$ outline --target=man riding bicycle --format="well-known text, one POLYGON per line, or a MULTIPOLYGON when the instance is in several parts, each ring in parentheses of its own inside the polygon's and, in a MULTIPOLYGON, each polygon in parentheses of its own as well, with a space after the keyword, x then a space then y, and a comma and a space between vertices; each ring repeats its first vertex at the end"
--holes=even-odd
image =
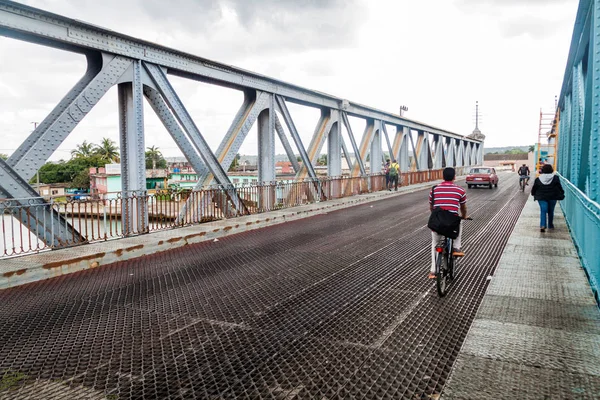
MULTIPOLYGON (((448 167, 443 170, 443 176, 444 182, 434 187, 430 192, 429 197, 430 211, 437 207, 458 215, 460 209, 460 214, 463 219, 467 218, 466 193, 465 189, 455 184, 454 185, 455 176, 455 172, 454 168, 448 167), (434 205, 432 202, 432 193, 434 197, 434 205)), ((432 264, 428 279, 436 279, 435 271, 436 265, 436 246, 442 240, 443 236, 432 230, 432 264)), ((452 256, 457 257, 462 257, 465 255, 461 250, 461 229, 459 229, 458 236, 454 241, 454 247, 452 252, 452 256)))
POLYGON ((518 172, 520 179, 520 183, 521 185, 524 181, 525 182, 525 186, 527 186, 530 178, 530 172, 529 167, 525 164, 524 164, 519 168, 518 172))

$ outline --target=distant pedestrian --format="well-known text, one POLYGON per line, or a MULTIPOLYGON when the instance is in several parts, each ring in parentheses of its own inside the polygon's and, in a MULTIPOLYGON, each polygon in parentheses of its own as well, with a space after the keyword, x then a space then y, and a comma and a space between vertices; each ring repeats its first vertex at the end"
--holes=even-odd
POLYGON ((389 189, 390 179, 389 169, 390 167, 390 161, 391 160, 387 159, 383 169, 385 175, 386 185, 386 189, 389 189))
POLYGON ((531 192, 534 198, 538 202, 540 209, 540 231, 545 232, 546 228, 554 229, 553 219, 556 202, 564 199, 565 195, 559 177, 553 174, 553 167, 549 164, 544 164, 541 169, 541 173, 539 177, 535 179, 531 192))
POLYGON ((390 181, 389 184, 389 190, 391 191, 392 186, 396 187, 394 188, 396 192, 398 188, 399 176, 400 168, 398 164, 395 159, 394 159, 391 164, 389 170, 390 181))

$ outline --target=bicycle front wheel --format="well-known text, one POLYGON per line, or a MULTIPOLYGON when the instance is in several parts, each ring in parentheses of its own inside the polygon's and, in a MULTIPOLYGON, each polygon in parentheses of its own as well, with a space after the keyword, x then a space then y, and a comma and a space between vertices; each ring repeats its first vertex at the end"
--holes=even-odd
POLYGON ((446 280, 447 276, 446 259, 443 253, 439 253, 436 262, 436 283, 438 295, 440 297, 444 297, 446 293, 446 280))

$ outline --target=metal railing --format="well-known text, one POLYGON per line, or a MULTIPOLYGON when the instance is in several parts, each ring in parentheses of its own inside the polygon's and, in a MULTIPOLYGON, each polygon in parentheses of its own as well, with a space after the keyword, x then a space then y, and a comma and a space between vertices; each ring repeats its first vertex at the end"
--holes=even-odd
MULTIPOLYGON (((45 204, 35 203, 29 199, 0 199, 1 232, 0 245, 0 257, 7 257, 148 233, 244 215, 255 214, 324 201, 384 190, 385 186, 385 175, 373 174, 362 177, 333 177, 291 182, 275 182, 260 184, 241 184, 233 186, 243 206, 236 210, 230 197, 231 191, 221 187, 207 187, 198 191, 176 191, 164 190, 151 194, 132 194, 124 196, 120 193, 103 194, 101 199, 96 196, 69 195, 49 198, 45 204), (132 210, 143 210, 145 221, 137 224, 122 224, 122 215, 132 210), (52 239, 45 243, 43 232, 52 239), (78 232, 80 236, 69 235, 64 232, 78 232), (53 239, 60 236, 59 244, 53 239), (50 221, 43 224, 35 221, 50 221)), ((401 173, 400 186, 404 186, 442 179, 442 170, 401 173)), ((463 175, 463 168, 457 168, 457 175, 463 175)))
POLYGON ((560 202, 562 208, 574 242, 576 246, 581 262, 588 277, 593 291, 597 301, 600 305, 600 258, 598 254, 596 238, 600 237, 600 205, 592 200, 569 181, 560 175, 562 184, 565 190, 565 199, 560 202))

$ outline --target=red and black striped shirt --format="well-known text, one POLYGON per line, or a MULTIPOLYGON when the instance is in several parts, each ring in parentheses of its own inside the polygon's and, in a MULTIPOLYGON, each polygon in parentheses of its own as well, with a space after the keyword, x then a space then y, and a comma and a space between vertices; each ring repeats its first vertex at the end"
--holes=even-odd
MULTIPOLYGON (((434 192, 435 203, 432 207, 439 207, 459 215, 460 205, 466 203, 467 198, 465 189, 450 182, 444 182, 435 186, 435 194, 434 192)), ((431 206, 432 193, 432 189, 429 194, 429 202, 431 206)))

